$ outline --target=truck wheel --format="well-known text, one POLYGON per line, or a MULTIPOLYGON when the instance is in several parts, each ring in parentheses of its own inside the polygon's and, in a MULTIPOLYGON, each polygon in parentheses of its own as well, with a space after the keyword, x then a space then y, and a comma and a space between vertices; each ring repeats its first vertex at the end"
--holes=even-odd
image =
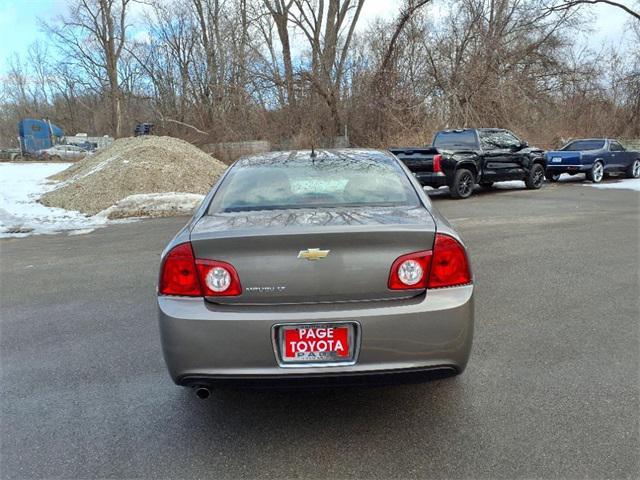
POLYGON ((525 180, 525 184, 527 189, 537 189, 541 188, 544 180, 545 174, 544 169, 542 165, 538 163, 534 163, 531 168, 525 180))
POLYGON ((463 168, 459 168, 455 173, 453 181, 450 186, 450 194, 453 199, 461 199, 468 198, 472 193, 475 182, 475 178, 473 174, 470 170, 463 168))
POLYGON ((626 173, 628 178, 640 178, 640 159, 636 159, 628 168, 626 173))
POLYGON ((558 182, 561 174, 555 174, 548 171, 544 173, 546 174, 545 175, 546 179, 551 182, 558 182))
POLYGON ((602 181, 604 174, 604 167, 602 161, 596 161, 593 165, 591 169, 586 174, 586 178, 594 183, 599 183, 602 181))

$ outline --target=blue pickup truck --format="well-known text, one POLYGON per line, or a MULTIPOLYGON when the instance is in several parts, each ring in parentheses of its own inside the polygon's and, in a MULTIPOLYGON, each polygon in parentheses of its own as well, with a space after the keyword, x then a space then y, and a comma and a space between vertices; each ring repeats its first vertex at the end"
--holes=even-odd
POLYGON ((559 150, 546 152, 547 163, 545 177, 552 182, 556 182, 562 173, 567 173, 573 175, 580 173, 585 173, 587 179, 595 183, 601 182, 605 174, 614 173, 626 173, 628 178, 640 178, 640 152, 626 150, 620 142, 613 139, 602 138, 598 139, 581 139, 573 140, 559 150))

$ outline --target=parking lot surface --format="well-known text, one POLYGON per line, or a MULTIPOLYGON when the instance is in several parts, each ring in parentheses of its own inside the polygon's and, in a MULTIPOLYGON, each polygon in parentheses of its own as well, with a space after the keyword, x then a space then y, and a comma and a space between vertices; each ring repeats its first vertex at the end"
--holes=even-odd
POLYGON ((379 387, 289 391, 216 391, 208 401, 198 400, 191 391, 172 385, 164 366, 157 331, 154 300, 159 253, 186 218, 154 220, 110 227, 80 236, 57 235, 1 240, 1 424, 0 477, 5 478, 240 478, 397 478, 420 477, 455 478, 638 478, 639 466, 639 293, 640 193, 626 190, 597 190, 581 184, 545 185, 541 192, 520 189, 480 191, 468 201, 453 201, 436 192, 433 202, 460 231, 469 249, 477 282, 475 343, 469 366, 463 376, 421 384, 379 387))

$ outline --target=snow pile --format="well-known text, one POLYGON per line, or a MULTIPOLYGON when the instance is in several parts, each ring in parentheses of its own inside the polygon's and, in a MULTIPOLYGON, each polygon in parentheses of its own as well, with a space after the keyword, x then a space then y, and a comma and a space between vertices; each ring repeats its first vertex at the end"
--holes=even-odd
POLYGON ((68 167, 70 163, 0 163, 0 237, 22 237, 32 234, 45 234, 76 230, 85 233, 105 224, 107 218, 90 218, 76 211, 71 211, 58 208, 50 208, 36 202, 39 196, 54 187, 46 178, 68 167))
POLYGON ((24 163, 0 163, 0 238, 9 237, 23 237, 35 234, 50 234, 66 232, 70 235, 79 235, 89 233, 95 229, 109 224, 127 221, 122 219, 132 217, 153 217, 173 215, 190 215, 202 201, 205 196, 198 194, 169 192, 165 193, 139 194, 131 195, 93 216, 88 216, 79 212, 53 207, 48 207, 38 202, 40 196, 56 187, 56 183, 46 177, 60 177, 60 172, 72 164, 66 163, 46 163, 26 162, 24 163))
POLYGON ((205 195, 175 192, 162 193, 138 194, 129 196, 119 201, 114 205, 100 212, 97 216, 112 219, 135 217, 153 217, 173 215, 191 215, 204 198, 205 195))
MULTIPOLYGON (((68 169, 51 178, 62 181, 55 189, 45 194, 41 200, 44 205, 79 211, 86 214, 94 215, 133 195, 181 192, 205 195, 225 169, 226 165, 189 143, 172 137, 141 136, 116 140, 113 144, 92 156, 88 156, 68 169)), ((155 216, 161 215, 159 208, 152 208, 155 216)), ((170 207, 166 214, 174 214, 174 207, 170 207)))
POLYGON ((522 180, 512 180, 508 181, 503 181, 494 183, 493 187, 497 189, 526 189, 526 183, 522 180))
POLYGON ((586 185, 596 188, 603 189, 626 189, 631 190, 640 191, 640 178, 636 179, 623 179, 616 181, 606 181, 606 180, 601 183, 597 184, 590 183, 586 185))

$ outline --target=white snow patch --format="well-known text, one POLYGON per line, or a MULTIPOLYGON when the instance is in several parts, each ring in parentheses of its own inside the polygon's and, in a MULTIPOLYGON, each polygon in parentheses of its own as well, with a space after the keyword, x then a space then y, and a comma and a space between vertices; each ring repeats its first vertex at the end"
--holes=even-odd
POLYGON ((37 202, 38 197, 56 186, 55 182, 46 181, 46 178, 69 167, 71 163, 48 163, 31 162, 27 163, 0 163, 0 237, 22 237, 34 234, 49 234, 65 231, 92 228, 104 225, 106 219, 87 217, 79 212, 66 210, 59 208, 47 207, 37 202))
POLYGON ((616 181, 605 180, 601 183, 598 184, 588 183, 584 185, 600 189, 624 189, 629 190, 640 191, 640 178, 636 179, 623 179, 616 181))
POLYGON ((190 215, 203 199, 203 195, 187 193, 158 193, 131 195, 112 206, 93 216, 87 216, 79 212, 45 206, 37 202, 42 194, 59 186, 60 182, 47 181, 47 178, 69 167, 71 163, 51 163, 30 162, 26 163, 0 163, 0 238, 11 237, 23 237, 36 234, 53 234, 67 231, 69 235, 80 235, 89 233, 108 224, 135 221, 127 217, 152 217, 178 215, 190 215))
POLYGON ((584 178, 584 174, 580 174, 580 173, 574 175, 566 173, 562 173, 559 178, 558 182, 573 180, 583 180, 584 178))
POLYGON ((190 215, 200 204, 204 198, 204 195, 179 192, 168 192, 164 193, 138 194, 131 195, 119 201, 114 205, 98 213, 97 216, 109 219, 131 217, 151 217, 181 215, 190 215))
POLYGON ((94 228, 88 228, 86 229, 74 230, 69 232, 68 235, 82 235, 90 233, 94 231, 96 229, 94 228))
MULTIPOLYGON (((71 163, 50 163, 30 162, 28 163, 0 163, 0 237, 25 237, 29 235, 37 235, 67 232, 71 235, 83 235, 111 223, 129 222, 134 220, 124 217, 155 217, 175 215, 190 215, 203 200, 204 195, 176 192, 131 195, 121 200, 116 204, 91 217, 78 212, 61 208, 47 207, 37 202, 42 194, 60 186, 61 182, 53 182, 46 179, 68 167, 71 163)), ((106 162, 102 162, 99 167, 103 169, 106 162)), ((91 174, 99 169, 94 167, 91 174)))
POLYGON ((500 181, 493 184, 493 187, 499 189, 501 188, 506 189, 524 189, 525 187, 525 182, 520 180, 513 180, 511 181, 500 181))

